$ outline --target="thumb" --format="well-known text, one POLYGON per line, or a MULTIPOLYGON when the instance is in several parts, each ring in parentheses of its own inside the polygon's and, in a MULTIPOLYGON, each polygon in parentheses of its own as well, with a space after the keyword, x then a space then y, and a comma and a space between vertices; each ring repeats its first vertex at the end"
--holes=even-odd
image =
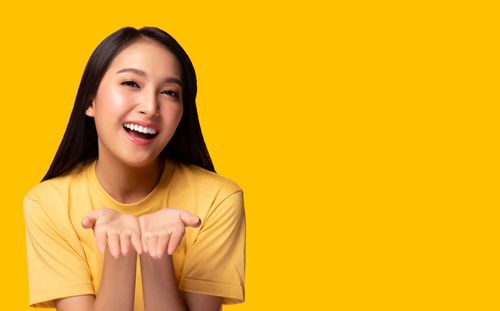
POLYGON ((194 216, 188 212, 186 211, 184 211, 180 216, 181 220, 184 222, 185 226, 189 226, 194 227, 196 228, 200 226, 201 222, 201 220, 198 216, 194 216))
POLYGON ((81 223, 83 228, 87 228, 85 229, 91 228, 93 227, 95 223, 98 218, 98 216, 95 211, 91 211, 83 218, 81 223))
POLYGON ((201 224, 201 219, 197 216, 193 216, 192 219, 192 227, 196 228, 200 226, 201 224))

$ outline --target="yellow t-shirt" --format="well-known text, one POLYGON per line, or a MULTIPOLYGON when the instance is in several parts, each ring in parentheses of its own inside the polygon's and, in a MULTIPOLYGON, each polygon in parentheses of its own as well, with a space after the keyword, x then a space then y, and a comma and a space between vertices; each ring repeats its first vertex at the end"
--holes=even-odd
MULTIPOLYGON (((244 302, 245 252, 246 226, 242 189, 234 181, 197 166, 176 161, 168 158, 158 184, 143 200, 130 204, 123 204, 116 201, 102 188, 95 174, 95 162, 75 167, 70 174, 50 179, 38 184, 28 191, 24 199, 24 208, 29 286, 29 307, 54 307, 53 299, 86 294, 95 294, 99 291, 104 254, 98 251, 92 229, 84 229, 81 225, 82 218, 91 210, 103 208, 112 208, 121 212, 138 216, 169 207, 187 210, 192 214, 200 217, 202 224, 199 228, 186 227, 185 235, 172 256, 177 283, 180 290, 223 297, 222 304, 234 304, 244 302)), ((136 285, 134 311, 143 311, 144 307, 139 256, 137 257, 136 285)))

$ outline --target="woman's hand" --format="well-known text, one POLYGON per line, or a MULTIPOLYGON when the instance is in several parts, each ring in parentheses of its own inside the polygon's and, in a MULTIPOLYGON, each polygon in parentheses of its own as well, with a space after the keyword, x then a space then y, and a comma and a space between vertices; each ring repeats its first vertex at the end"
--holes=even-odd
POLYGON ((201 221, 199 217, 195 216, 184 210, 172 208, 164 208, 154 213, 143 215, 139 217, 140 228, 142 235, 142 245, 145 253, 149 253, 154 258, 161 258, 168 244, 167 254, 171 255, 180 243, 184 235, 186 226, 190 226, 196 228, 201 225, 201 221))
POLYGON ((125 257, 129 250, 131 241, 136 251, 140 254, 142 253, 141 234, 139 222, 136 216, 132 215, 123 214, 115 210, 108 208, 104 208, 90 211, 82 220, 82 226, 87 229, 92 228, 95 236, 98 249, 102 252, 106 250, 106 245, 108 245, 110 252, 116 260, 122 252, 125 257))

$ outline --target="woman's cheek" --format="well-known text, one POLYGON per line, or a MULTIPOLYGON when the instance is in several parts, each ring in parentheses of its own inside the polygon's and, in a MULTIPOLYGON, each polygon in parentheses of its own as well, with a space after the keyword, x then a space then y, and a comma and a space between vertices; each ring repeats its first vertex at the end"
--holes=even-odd
POLYGON ((181 103, 175 102, 168 102, 163 105, 163 106, 166 111, 164 115, 168 116, 169 121, 172 122, 177 122, 181 119, 183 111, 183 107, 181 103))
POLYGON ((116 116, 120 116, 125 113, 127 113, 126 109, 136 100, 136 95, 129 93, 124 92, 123 90, 117 89, 110 93, 108 97, 108 105, 112 114, 116 116))

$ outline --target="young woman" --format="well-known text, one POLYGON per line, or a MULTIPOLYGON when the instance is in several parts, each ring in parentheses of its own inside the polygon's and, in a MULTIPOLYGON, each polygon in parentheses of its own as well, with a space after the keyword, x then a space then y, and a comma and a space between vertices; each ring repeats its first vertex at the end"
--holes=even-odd
POLYGON ((194 68, 185 51, 170 35, 155 27, 134 28, 126 26, 107 37, 94 51, 85 69, 68 126, 51 166, 41 182, 28 191, 24 199, 29 285, 29 306, 34 307, 55 307, 59 310, 121 310, 220 310, 223 305, 244 302, 245 252, 246 225, 242 190, 236 182, 216 174, 201 133, 195 102, 197 86, 194 68))

